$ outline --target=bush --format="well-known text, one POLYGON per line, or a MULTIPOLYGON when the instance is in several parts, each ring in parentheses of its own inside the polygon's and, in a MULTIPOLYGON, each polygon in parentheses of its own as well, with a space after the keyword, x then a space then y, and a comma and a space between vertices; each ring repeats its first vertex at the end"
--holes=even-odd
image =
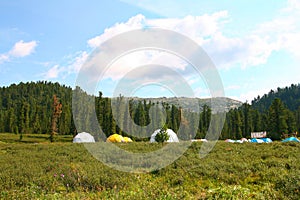
POLYGON ((162 143, 167 141, 169 138, 169 136, 167 132, 167 126, 165 125, 160 129, 159 133, 157 133, 155 137, 155 141, 162 143))
POLYGON ((289 199, 299 199, 300 195, 300 179, 299 174, 295 175, 287 175, 276 183, 275 187, 278 191, 282 191, 283 194, 289 199))

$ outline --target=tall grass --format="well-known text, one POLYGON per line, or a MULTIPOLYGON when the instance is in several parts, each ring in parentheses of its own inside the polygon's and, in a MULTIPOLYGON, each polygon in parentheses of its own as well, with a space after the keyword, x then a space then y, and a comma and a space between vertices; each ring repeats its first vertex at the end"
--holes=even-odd
MULTIPOLYGON (((208 156, 202 159, 199 158, 199 153, 202 143, 193 143, 183 156, 167 167, 150 173, 138 174, 127 173, 114 170, 106 166, 89 154, 82 144, 59 143, 35 143, 31 144, 17 143, 0 143, 0 199, 134 199, 299 199, 300 193, 300 144, 290 143, 252 144, 235 144, 219 142, 208 156)), ((117 144, 122 148, 134 152, 152 150, 160 148, 159 144, 140 143, 117 144)))

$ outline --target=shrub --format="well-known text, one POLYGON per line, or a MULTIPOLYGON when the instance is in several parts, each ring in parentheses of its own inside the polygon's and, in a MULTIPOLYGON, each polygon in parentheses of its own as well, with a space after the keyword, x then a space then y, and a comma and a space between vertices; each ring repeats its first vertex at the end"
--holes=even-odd
POLYGON ((298 199, 300 196, 300 179, 299 175, 300 174, 296 175, 292 174, 294 175, 287 175, 283 178, 278 181, 277 182, 275 186, 276 189, 283 192, 284 195, 289 199, 298 199))
POLYGON ((165 124, 160 130, 155 137, 155 140, 158 142, 162 143, 168 140, 169 138, 169 136, 167 132, 167 127, 165 124))

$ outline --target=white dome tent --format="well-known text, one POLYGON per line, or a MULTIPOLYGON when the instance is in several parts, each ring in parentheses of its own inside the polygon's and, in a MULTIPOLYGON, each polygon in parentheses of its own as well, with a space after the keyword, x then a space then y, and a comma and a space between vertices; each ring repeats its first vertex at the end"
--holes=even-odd
MULTIPOLYGON (((169 139, 165 142, 179 142, 179 140, 176 134, 173 130, 169 129, 166 130, 168 135, 169 135, 169 139)), ((151 136, 150 139, 151 144, 153 142, 157 142, 155 141, 155 137, 160 131, 160 129, 159 129, 155 131, 154 132, 151 136)))
POLYGON ((90 134, 85 132, 81 132, 83 133, 78 133, 73 139, 73 143, 94 143, 95 141, 94 137, 90 134))

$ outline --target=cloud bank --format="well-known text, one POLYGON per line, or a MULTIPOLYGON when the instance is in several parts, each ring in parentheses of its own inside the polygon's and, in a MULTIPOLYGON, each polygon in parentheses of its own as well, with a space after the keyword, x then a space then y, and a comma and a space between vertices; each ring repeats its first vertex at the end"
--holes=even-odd
MULTIPOLYGON (((229 34, 228 29, 232 24, 232 19, 229 12, 225 10, 198 16, 189 15, 184 17, 174 17, 150 19, 141 14, 132 17, 124 22, 119 22, 112 26, 107 28, 99 35, 88 40, 87 43, 91 49, 96 48, 109 39, 117 35, 131 30, 155 27, 166 29, 178 32, 192 39, 202 47, 212 59, 218 69, 223 70, 240 69, 244 70, 254 67, 260 67, 268 64, 270 58, 274 53, 283 51, 295 58, 300 60, 300 26, 299 22, 300 12, 300 3, 296 0, 289 0, 286 7, 280 10, 274 18, 268 21, 260 22, 252 27, 248 32, 242 32, 239 34, 229 34)), ((132 53, 118 59, 110 68, 104 76, 104 78, 116 81, 120 80, 124 74, 128 73, 136 67, 147 64, 158 64, 170 66, 180 72, 184 72, 188 65, 185 61, 173 55, 157 51, 141 51, 132 53)), ((49 72, 48 77, 57 77, 61 74, 77 73, 89 54, 85 52, 76 57, 72 62, 67 65, 54 66, 49 72)), ((251 90, 251 92, 240 95, 239 99, 251 99, 252 94, 258 94, 251 90)), ((196 79, 190 74, 186 73, 186 79, 196 85, 196 79)), ((227 90, 242 90, 241 87, 226 86, 227 90)), ((236 30, 243 27, 233 27, 236 30)), ((0 59, 7 59, 4 55, 0 59)))
POLYGON ((156 27, 163 28, 175 31, 185 35, 196 41, 205 50, 215 63, 219 69, 227 69, 238 66, 243 69, 250 67, 262 65, 266 63, 273 52, 281 50, 288 51, 294 55, 300 57, 300 51, 299 47, 300 37, 300 28, 296 16, 298 16, 298 1, 291 0, 288 7, 282 9, 278 17, 270 21, 262 23, 255 27, 247 35, 233 36, 227 36, 223 28, 231 21, 229 13, 226 11, 217 12, 210 15, 206 14, 201 16, 187 16, 183 18, 148 19, 143 15, 140 14, 130 18, 127 22, 117 23, 115 25, 104 30, 102 34, 88 40, 88 46, 95 48, 108 39, 118 34, 135 29, 149 27, 156 27))

